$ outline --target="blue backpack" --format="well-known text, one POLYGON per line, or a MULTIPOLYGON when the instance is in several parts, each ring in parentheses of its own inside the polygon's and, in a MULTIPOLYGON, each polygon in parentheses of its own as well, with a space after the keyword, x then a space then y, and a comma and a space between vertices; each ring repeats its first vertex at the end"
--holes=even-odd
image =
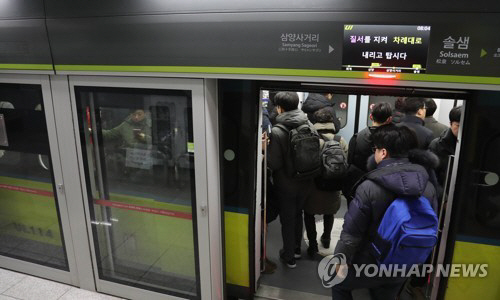
POLYGON ((370 245, 370 249, 380 265, 388 265, 392 264, 403 265, 424 264, 428 258, 437 242, 438 230, 438 217, 432 208, 428 199, 422 196, 415 198, 398 197, 392 202, 386 211, 381 221, 374 239, 370 245))

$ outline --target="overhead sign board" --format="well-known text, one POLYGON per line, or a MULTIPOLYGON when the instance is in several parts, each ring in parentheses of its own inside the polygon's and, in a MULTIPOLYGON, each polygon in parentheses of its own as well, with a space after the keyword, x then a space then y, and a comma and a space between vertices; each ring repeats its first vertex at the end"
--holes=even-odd
POLYGON ((342 68, 342 70, 399 73, 425 73, 427 64, 427 55, 430 39, 431 26, 425 25, 412 26, 404 25, 344 25, 342 68))

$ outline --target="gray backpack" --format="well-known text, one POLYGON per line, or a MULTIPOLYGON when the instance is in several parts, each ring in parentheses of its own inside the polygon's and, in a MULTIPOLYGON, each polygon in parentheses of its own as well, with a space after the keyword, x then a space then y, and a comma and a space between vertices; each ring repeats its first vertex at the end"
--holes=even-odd
POLYGON ((320 155, 322 167, 321 175, 322 179, 327 180, 338 180, 343 178, 346 174, 348 166, 346 156, 340 144, 341 137, 335 134, 334 139, 330 140, 327 139, 322 135, 324 142, 320 155))

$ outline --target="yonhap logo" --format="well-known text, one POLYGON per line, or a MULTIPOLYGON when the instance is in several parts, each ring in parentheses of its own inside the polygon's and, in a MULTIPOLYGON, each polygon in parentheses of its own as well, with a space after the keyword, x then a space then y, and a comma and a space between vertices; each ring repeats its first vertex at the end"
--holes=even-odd
POLYGON ((339 254, 326 256, 320 262, 318 266, 318 273, 324 287, 326 288, 330 288, 344 281, 347 276, 348 269, 346 265, 346 258, 344 254, 340 253, 339 254), (339 266, 339 272, 336 271, 338 264, 339 266))
MULTIPOLYGON (((447 265, 438 264, 435 266, 431 264, 425 264, 421 265, 417 264, 385 264, 381 265, 373 264, 352 264, 351 273, 351 277, 355 278, 359 278, 363 277, 368 278, 378 277, 383 278, 408 278, 412 276, 424 277, 434 272, 436 277, 464 277, 462 278, 474 277, 485 278, 488 274, 489 264, 445 264, 447 265)), ((320 262, 318 266, 318 273, 324 287, 330 288, 343 282, 346 278, 348 274, 349 268, 346 263, 346 256, 342 253, 326 256, 320 262)))

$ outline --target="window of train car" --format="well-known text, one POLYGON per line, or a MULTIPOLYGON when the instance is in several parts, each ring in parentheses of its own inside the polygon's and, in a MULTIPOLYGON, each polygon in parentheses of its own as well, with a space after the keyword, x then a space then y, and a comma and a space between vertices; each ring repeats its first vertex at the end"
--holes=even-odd
POLYGON ((41 88, 40 85, 0 84, 0 239, 0 255, 6 256, 64 270, 69 270, 59 213, 50 157, 50 149, 41 88))
POLYGON ((348 99, 349 95, 345 94, 337 94, 327 93, 326 96, 329 101, 333 104, 334 112, 335 110, 336 115, 340 122, 340 129, 344 128, 346 125, 348 121, 348 110, 349 108, 348 103, 348 99))
POLYGON ((196 219, 193 215, 193 210, 196 206, 192 106, 191 91, 76 87, 82 138, 86 146, 87 184, 91 193, 89 199, 99 274, 100 278, 152 290, 194 299, 200 298, 197 246, 196 219))
MULTIPOLYGON (((299 99, 299 108, 306 112, 314 112, 310 109, 326 106, 320 102, 324 102, 328 104, 327 105, 332 107, 338 120, 339 120, 340 126, 339 130, 346 126, 348 119, 348 99, 349 95, 345 94, 324 93, 302 92, 297 92, 299 99)), ((274 108, 274 96, 280 91, 273 91, 261 90, 261 100, 263 107, 267 109, 269 115, 272 123, 274 123, 274 119, 276 115, 274 108)))
POLYGON ((369 102, 367 115, 366 126, 371 126, 372 122, 370 119, 370 115, 373 108, 376 104, 384 102, 389 102, 394 111, 395 107, 395 104, 396 100, 400 97, 388 96, 369 96, 369 102))
MULTIPOLYGON (((445 126, 449 126, 449 113, 451 109, 455 106, 463 105, 463 100, 448 99, 444 99, 432 98, 436 105, 434 113, 428 117, 432 117, 430 121, 426 117, 426 127, 429 121, 433 122, 437 121, 445 126)), ((400 114, 399 117, 396 111, 396 102, 405 98, 406 97, 390 96, 369 96, 369 102, 368 109, 367 113, 366 126, 371 126, 370 114, 374 106, 379 103, 384 102, 390 103, 394 112, 393 114, 393 118, 400 118, 395 122, 399 122, 401 117, 404 116, 404 112, 401 110, 397 110, 400 114)), ((439 134, 435 134, 435 137, 439 136, 439 134)))

